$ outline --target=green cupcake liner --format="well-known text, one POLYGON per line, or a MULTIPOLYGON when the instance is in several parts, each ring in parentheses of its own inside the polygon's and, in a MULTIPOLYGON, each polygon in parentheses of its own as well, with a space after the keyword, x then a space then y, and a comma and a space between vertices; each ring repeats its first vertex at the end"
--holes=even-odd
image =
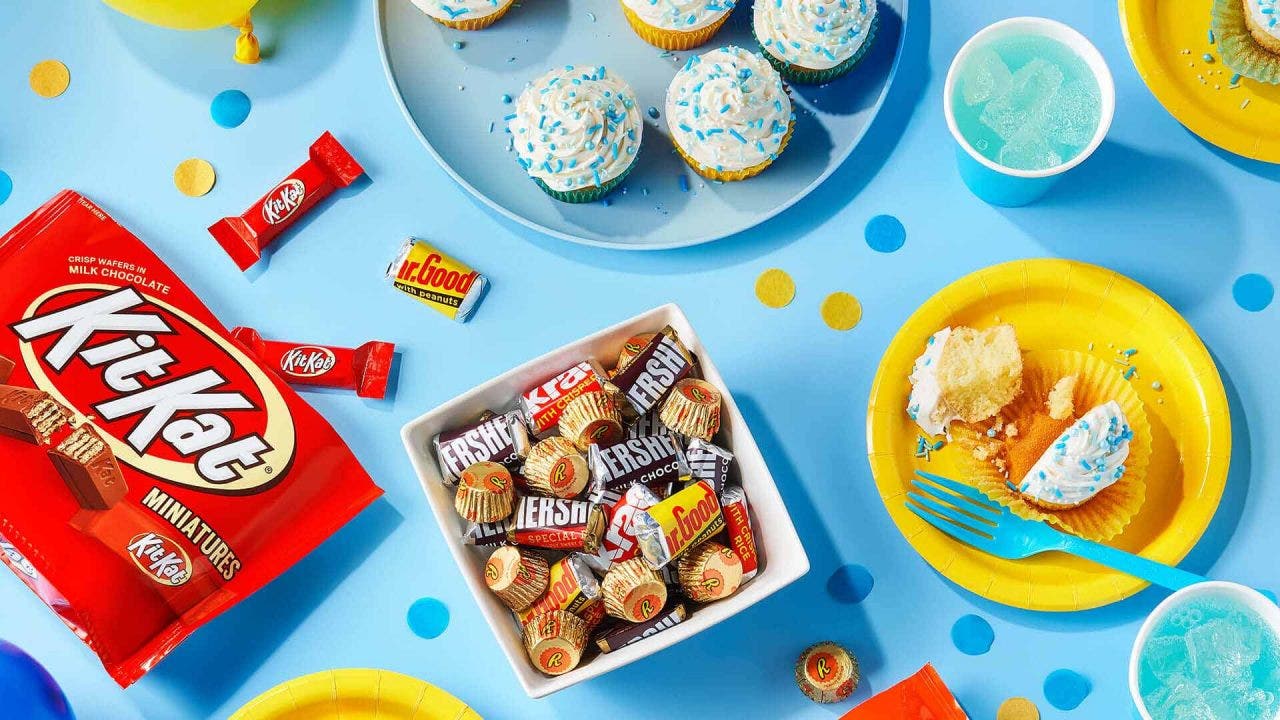
POLYGON ((543 180, 536 177, 532 178, 541 189, 553 198, 562 202, 571 203, 584 203, 593 202, 600 199, 612 191, 627 177, 635 163, 634 157, 631 162, 621 174, 597 186, 591 186, 563 191, 551 189, 543 180))
POLYGON ((825 69, 812 69, 792 64, 773 55, 760 40, 753 24, 752 33, 764 56, 787 81, 797 84, 817 85, 826 83, 851 71, 865 56, 876 38, 879 24, 879 12, 873 17, 866 37, 861 45, 852 56, 833 67, 825 69))
POLYGON ((1217 41, 1218 52, 1223 63, 1242 76, 1270 84, 1280 84, 1280 56, 1269 51, 1254 39, 1247 24, 1243 0, 1215 0, 1212 8, 1211 25, 1217 41))

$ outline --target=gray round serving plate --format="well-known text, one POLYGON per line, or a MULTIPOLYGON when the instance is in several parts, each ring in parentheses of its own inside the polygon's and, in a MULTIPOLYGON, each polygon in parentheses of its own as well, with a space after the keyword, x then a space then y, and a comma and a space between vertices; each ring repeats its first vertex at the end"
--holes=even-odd
POLYGON ((897 67, 909 0, 879 0, 880 27, 872 48, 852 72, 824 86, 790 86, 797 116, 793 139, 773 165, 760 175, 742 182, 714 183, 697 176, 673 150, 664 117, 654 120, 643 111, 652 105, 662 111, 668 84, 689 55, 729 44, 758 49, 750 31, 751 4, 742 0, 724 27, 705 46, 689 51, 663 52, 639 39, 628 25, 617 0, 522 0, 487 30, 465 32, 442 27, 406 0, 377 0, 378 40, 388 80, 405 116, 425 147, 457 182, 491 208, 514 221, 557 238, 592 245, 625 249, 666 249, 712 241, 748 229, 780 213, 810 192, 851 155, 883 102, 897 67), (579 205, 559 202, 544 194, 517 164, 503 120, 515 105, 502 103, 503 94, 517 98, 525 84, 552 67, 567 64, 605 66, 631 83, 638 96, 646 125, 636 164, 622 186, 603 201, 579 205))

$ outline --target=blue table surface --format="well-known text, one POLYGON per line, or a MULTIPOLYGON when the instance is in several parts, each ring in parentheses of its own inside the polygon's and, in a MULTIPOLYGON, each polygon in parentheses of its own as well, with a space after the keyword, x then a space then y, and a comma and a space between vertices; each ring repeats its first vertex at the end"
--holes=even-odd
POLYGON ((0 227, 8 228, 62 187, 85 192, 155 249, 228 324, 252 324, 268 335, 352 345, 373 338, 394 341, 403 354, 395 400, 363 401, 345 394, 306 394, 349 443, 387 495, 288 573, 197 633, 134 687, 119 690, 87 649, 16 579, 0 576, 0 636, 30 651, 52 671, 82 720, 223 717, 272 685, 305 673, 337 667, 383 667, 421 677, 454 693, 488 718, 720 716, 831 718, 852 705, 815 706, 795 690, 789 671, 799 649, 827 636, 847 644, 863 661, 865 698, 932 661, 976 719, 989 720, 1007 696, 1028 696, 1051 718, 1129 718, 1126 664, 1138 623, 1165 594, 1153 589, 1106 609, 1058 616, 997 607, 946 582, 914 554, 882 508, 865 460, 864 406, 881 353, 903 320, 938 288, 973 269, 1015 258, 1059 255, 1107 265, 1153 288, 1190 320, 1218 362, 1230 399, 1235 447, 1226 497, 1212 526, 1183 567, 1261 587, 1274 587, 1280 488, 1268 481, 1280 467, 1280 407, 1275 404, 1276 305, 1254 315, 1234 305, 1230 284, 1244 272, 1280 277, 1276 240, 1278 168, 1224 154, 1185 131, 1150 95, 1127 56, 1114 4, 1033 0, 911 4, 901 69, 880 116, 855 154, 812 196, 763 226, 724 241, 680 251, 636 255, 584 248, 538 236, 493 215, 453 184, 413 137, 382 76, 371 0, 264 0, 255 17, 271 58, 257 67, 236 66, 229 57, 233 32, 178 33, 136 23, 94 2, 4 3, 0 13, 0 168, 13 178, 13 194, 0 208, 0 227), (680 303, 712 351, 765 453, 813 562, 807 577, 740 616, 659 654, 540 702, 522 693, 449 557, 400 444, 399 426, 439 403, 546 350, 668 300, 680 303), (1020 13, 1055 17, 1080 29, 1100 47, 1116 76, 1118 109, 1107 143, 1044 202, 1017 211, 992 208, 970 196, 955 172, 939 97, 949 60, 967 37, 989 22, 1020 13), (241 275, 204 230, 213 219, 240 211, 304 158, 306 145, 327 128, 342 138, 373 180, 330 204, 284 241, 265 269, 241 275), (470 325, 454 324, 385 286, 380 273, 402 237, 429 237, 489 274, 494 286, 470 325), (1061 666, 1085 673, 1094 691, 1079 709, 1063 714, 1044 702, 1042 680, 1061 666), (874 590, 860 605, 839 604, 825 592, 829 575, 846 562, 864 564, 875 576, 874 590), (193 200, 174 191, 172 167, 190 155, 209 159, 220 173, 213 193, 193 200), (949 627, 968 612, 989 618, 997 636, 990 654, 966 657, 951 644, 949 627), (404 618, 410 603, 425 595, 443 600, 453 613, 447 632, 431 641, 413 635, 404 618), (776 265, 797 279, 797 299, 784 310, 767 310, 752 297, 756 274, 776 265), (851 333, 832 332, 819 319, 818 302, 837 289, 860 297, 865 318, 851 333), (26 86, 30 65, 52 56, 71 67, 72 87, 56 101, 38 98, 26 86), (894 254, 876 254, 862 239, 866 220, 882 212, 898 216, 907 228, 906 246, 894 254), (224 88, 242 88, 255 102, 247 123, 230 131, 209 120, 209 101, 224 88))

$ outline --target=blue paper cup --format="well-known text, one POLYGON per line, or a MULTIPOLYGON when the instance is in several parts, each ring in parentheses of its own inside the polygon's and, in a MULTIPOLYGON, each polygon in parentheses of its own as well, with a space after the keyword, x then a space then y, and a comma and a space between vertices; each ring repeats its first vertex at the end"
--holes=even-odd
POLYGON ((1040 17, 1016 17, 997 22, 979 31, 956 54, 946 77, 943 99, 946 121, 955 142, 958 167, 962 179, 973 193, 989 204, 1007 207, 1027 205, 1043 196, 1063 174, 1080 164, 1092 154, 1105 138, 1113 118, 1115 106, 1115 86, 1110 70, 1098 49, 1078 31, 1060 22, 1040 17), (958 70, 973 51, 1005 37, 1037 35, 1061 42, 1083 59, 1097 80, 1101 97, 1101 112, 1098 127, 1092 140, 1079 154, 1060 165, 1041 170, 1022 170, 1005 167, 985 157, 972 146, 960 131, 953 113, 953 96, 956 89, 958 70))

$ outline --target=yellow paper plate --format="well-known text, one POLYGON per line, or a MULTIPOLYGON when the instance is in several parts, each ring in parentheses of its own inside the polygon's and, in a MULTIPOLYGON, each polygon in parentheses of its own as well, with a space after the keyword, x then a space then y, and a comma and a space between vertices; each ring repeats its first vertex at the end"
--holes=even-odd
POLYGON ((231 720, 480 720, 480 716, 452 695, 422 680, 386 670, 368 669, 338 669, 311 674, 281 683, 251 701, 231 716, 231 720))
POLYGON ((1229 79, 1234 72, 1222 63, 1215 46, 1208 43, 1212 0, 1119 0, 1119 11, 1125 40, 1136 68, 1146 84, 1166 110, 1190 130, 1208 142, 1239 155, 1267 162, 1280 163, 1280 91, 1280 86, 1242 78, 1237 89, 1229 89, 1229 79), (1215 63, 1206 63, 1201 57, 1207 52, 1215 56, 1215 63), (1247 107, 1240 107, 1248 99, 1247 107))
POLYGON ((1144 506, 1128 527, 1109 544, 1164 563, 1176 564, 1190 551, 1211 521, 1224 489, 1230 456, 1230 421, 1223 383, 1210 356, 1191 326, 1161 298, 1132 280, 1104 268, 1066 260, 1042 259, 1010 262, 971 273, 938 292, 910 317, 887 349, 872 386, 868 411, 868 455, 879 493, 898 529, 933 568, 954 582, 986 599, 1021 608, 1051 611, 1084 610, 1125 599, 1147 586, 1143 581, 1064 554, 1050 553, 1019 561, 1000 560, 949 538, 912 514, 905 506, 905 492, 916 468, 960 479, 961 447, 944 447, 928 460, 914 457, 919 429, 907 416, 908 374, 930 335, 948 325, 988 326, 1004 321, 1012 324, 1026 353, 1059 349, 1087 351, 1111 361, 1124 349, 1138 349, 1131 361, 1139 373, 1131 379, 1145 407, 1154 437, 1144 506))

